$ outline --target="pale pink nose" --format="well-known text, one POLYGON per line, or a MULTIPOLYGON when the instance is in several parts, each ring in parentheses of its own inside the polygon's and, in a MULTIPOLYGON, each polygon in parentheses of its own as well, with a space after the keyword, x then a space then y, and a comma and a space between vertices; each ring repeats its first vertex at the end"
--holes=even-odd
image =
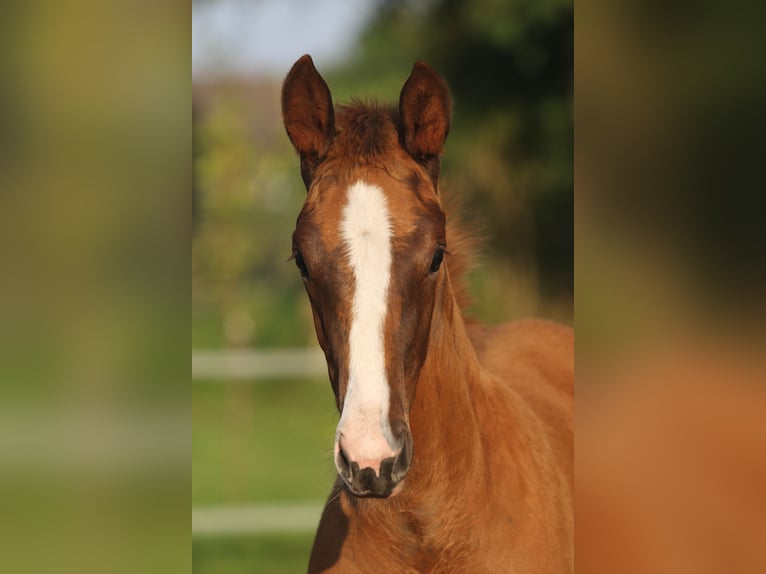
POLYGON ((337 455, 343 459, 344 457, 347 464, 356 463, 360 470, 371 468, 375 474, 379 476, 381 463, 386 459, 394 457, 397 453, 390 446, 382 434, 364 437, 364 441, 358 437, 355 439, 345 434, 341 433, 337 442, 337 455))
POLYGON ((409 430, 405 430, 396 440, 396 449, 392 448, 382 434, 375 436, 340 432, 335 447, 335 462, 337 470, 352 492, 359 496, 385 497, 390 495, 394 488, 400 483, 407 473, 412 457, 412 441, 409 430))

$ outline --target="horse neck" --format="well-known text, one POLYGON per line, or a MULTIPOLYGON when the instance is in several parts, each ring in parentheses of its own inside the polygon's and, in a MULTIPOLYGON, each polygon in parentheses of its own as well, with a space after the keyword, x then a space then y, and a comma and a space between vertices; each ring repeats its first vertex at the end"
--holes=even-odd
POLYGON ((410 416, 410 423, 415 450, 413 466, 408 477, 409 486, 415 493, 422 488, 432 493, 443 489, 450 492, 475 484, 483 469, 483 450, 479 426, 473 402, 482 398, 481 382, 483 373, 449 282, 447 277, 436 302, 432 321, 428 354, 420 374, 410 416))

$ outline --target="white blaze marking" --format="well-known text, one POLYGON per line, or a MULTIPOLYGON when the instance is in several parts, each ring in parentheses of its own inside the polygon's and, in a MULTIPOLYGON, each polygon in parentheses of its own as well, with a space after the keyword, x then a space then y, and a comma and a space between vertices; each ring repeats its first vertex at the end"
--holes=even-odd
POLYGON ((384 340, 384 326, 387 309, 387 297, 391 267, 391 224, 385 195, 379 187, 359 181, 349 187, 341 225, 341 230, 355 282, 349 343, 349 377, 344 404, 336 439, 343 433, 345 440, 354 445, 354 452, 350 454, 359 462, 366 460, 378 460, 392 455, 390 445, 394 444, 388 419, 389 401, 389 389, 385 365, 384 340))

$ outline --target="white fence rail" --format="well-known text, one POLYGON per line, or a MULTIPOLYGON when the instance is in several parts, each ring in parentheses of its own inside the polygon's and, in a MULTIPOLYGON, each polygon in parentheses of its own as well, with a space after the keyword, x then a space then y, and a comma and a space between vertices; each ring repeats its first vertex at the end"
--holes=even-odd
POLYGON ((317 528, 324 504, 318 503, 309 503, 307 504, 282 504, 278 505, 196 508, 192 508, 192 536, 222 536, 268 532, 290 532, 311 531, 317 528))
POLYGON ((197 381, 204 380, 214 381, 219 380, 238 380, 242 381, 266 378, 311 377, 328 375, 324 356, 320 349, 274 349, 270 350, 199 351, 192 352, 192 379, 197 381))

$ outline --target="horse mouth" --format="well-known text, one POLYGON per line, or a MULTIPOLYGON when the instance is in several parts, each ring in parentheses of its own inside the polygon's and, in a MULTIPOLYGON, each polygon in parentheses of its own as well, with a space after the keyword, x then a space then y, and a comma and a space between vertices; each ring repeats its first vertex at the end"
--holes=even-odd
POLYGON ((373 498, 382 499, 394 497, 401 492, 404 480, 394 482, 377 477, 373 475, 372 479, 352 480, 340 473, 344 488, 354 496, 360 498, 373 498))

